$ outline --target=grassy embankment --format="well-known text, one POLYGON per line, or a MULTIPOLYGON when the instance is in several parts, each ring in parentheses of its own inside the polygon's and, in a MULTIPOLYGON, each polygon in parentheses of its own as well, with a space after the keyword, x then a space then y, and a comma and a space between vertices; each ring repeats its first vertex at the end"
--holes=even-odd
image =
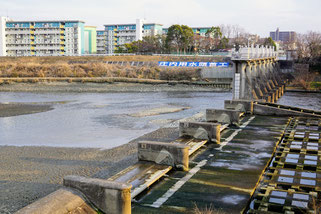
POLYGON ((173 80, 178 81, 183 81, 200 80, 200 74, 199 69, 185 68, 159 68, 156 63, 159 61, 218 61, 223 59, 215 58, 191 57, 171 57, 149 56, 93 56, 91 57, 10 57, 0 58, 0 84, 9 84, 13 82, 26 82, 30 83, 59 81, 76 82, 95 82, 99 83, 106 82, 128 82, 151 83, 160 83, 173 80), (142 61, 155 62, 155 66, 124 66, 108 64, 104 63, 104 61, 142 61))

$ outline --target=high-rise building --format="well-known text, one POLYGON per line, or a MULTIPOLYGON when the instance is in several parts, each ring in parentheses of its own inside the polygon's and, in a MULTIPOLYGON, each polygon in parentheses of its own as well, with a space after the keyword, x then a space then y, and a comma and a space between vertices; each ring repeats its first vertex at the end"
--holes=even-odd
POLYGON ((74 55, 79 55, 84 53, 84 22, 71 20, 49 21, 12 21, 5 17, 0 17, 0 56, 51 56, 74 55))
MULTIPOLYGON (((131 43, 131 42, 140 40, 145 36, 154 36, 159 34, 160 36, 162 33, 162 26, 161 24, 151 23, 144 23, 144 21, 140 19, 137 19, 136 24, 113 24, 105 25, 106 43, 106 52, 104 53, 111 54, 121 46, 127 43, 131 43)), ((104 34, 101 31, 100 34, 104 34)))
POLYGON ((279 28, 276 28, 278 29, 274 32, 270 32, 270 37, 275 41, 281 41, 286 43, 291 42, 295 42, 296 40, 296 32, 292 31, 279 31, 279 28))
POLYGON ((96 27, 92 26, 85 26, 84 31, 85 38, 83 39, 85 40, 84 45, 84 53, 87 54, 96 54, 97 52, 97 36, 96 27))

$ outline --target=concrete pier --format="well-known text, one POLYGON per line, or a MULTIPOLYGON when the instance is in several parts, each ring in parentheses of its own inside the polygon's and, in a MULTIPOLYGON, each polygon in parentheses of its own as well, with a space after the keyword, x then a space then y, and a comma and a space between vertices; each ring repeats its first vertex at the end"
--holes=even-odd
POLYGON ((273 48, 269 47, 262 47, 258 46, 254 47, 253 45, 250 47, 241 47, 238 51, 234 50, 232 56, 232 60, 235 65, 235 72, 233 88, 233 99, 238 100, 238 99, 255 100, 262 100, 273 103, 277 101, 283 93, 284 89, 284 83, 280 77, 280 71, 277 59, 277 53, 273 48))
POLYGON ((110 181, 99 179, 88 178, 77 176, 68 176, 64 178, 64 186, 75 189, 83 193, 90 201, 93 204, 102 211, 107 214, 131 214, 131 199, 130 192, 132 186, 129 184, 110 181))
POLYGON ((161 142, 157 142, 143 141, 138 143, 138 159, 141 161, 150 161, 155 163, 158 164, 176 167, 177 168, 181 168, 186 171, 188 171, 189 161, 189 146, 183 144, 175 143, 170 143, 172 144, 161 142))
POLYGON ((179 136, 182 137, 186 136, 191 137, 195 139, 208 140, 219 144, 220 142, 220 129, 221 125, 219 123, 199 122, 181 122, 179 125, 179 136))
POLYGON ((206 121, 209 122, 214 122, 222 124, 227 124, 239 125, 240 119, 241 111, 237 110, 233 110, 223 109, 225 110, 217 109, 207 109, 206 112, 206 121))

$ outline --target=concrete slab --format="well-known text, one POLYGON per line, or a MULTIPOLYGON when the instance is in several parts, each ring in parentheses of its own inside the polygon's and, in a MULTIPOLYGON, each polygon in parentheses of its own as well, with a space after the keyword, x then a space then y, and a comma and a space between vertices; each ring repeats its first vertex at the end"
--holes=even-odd
MULTIPOLYGON (((174 171, 169 174, 169 177, 158 183, 148 194, 133 204, 133 213, 185 213, 192 210, 196 206, 202 210, 210 204, 218 211, 222 209, 228 213, 239 213, 246 207, 247 203, 266 164, 270 158, 276 143, 276 138, 280 136, 282 128, 284 128, 288 118, 277 118, 257 116, 231 140, 226 146, 219 150, 219 145, 211 144, 207 144, 207 150, 197 153, 190 165, 191 170, 198 162, 206 159, 207 163, 189 180, 179 189, 158 209, 152 208, 149 205, 156 201, 160 197, 165 194, 167 190, 182 179, 187 173, 174 171)), ((222 141, 232 134, 236 129, 227 129, 221 134, 222 141)), ((250 118, 246 117, 244 123, 250 118)))

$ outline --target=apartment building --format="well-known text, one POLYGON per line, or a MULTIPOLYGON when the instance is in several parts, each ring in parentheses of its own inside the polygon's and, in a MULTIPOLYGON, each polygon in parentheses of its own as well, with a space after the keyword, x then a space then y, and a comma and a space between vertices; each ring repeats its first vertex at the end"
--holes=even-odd
MULTIPOLYGON (((127 43, 132 43, 130 42, 141 40, 145 36, 154 36, 159 34, 160 36, 162 33, 162 26, 164 25, 153 23, 144 23, 144 21, 140 19, 136 19, 136 24, 114 24, 104 25, 105 27, 106 43, 106 52, 104 53, 110 54, 114 53, 115 50, 119 47, 127 43)), ((104 34, 101 31, 100 34, 104 34)))
POLYGON ((84 53, 84 22, 71 20, 49 21, 12 21, 5 17, 0 17, 0 56, 52 56, 75 55, 80 55, 84 53))
POLYGON ((97 30, 97 34, 96 36, 97 40, 96 45, 97 43, 97 54, 106 54, 107 52, 107 32, 104 30, 97 30))

